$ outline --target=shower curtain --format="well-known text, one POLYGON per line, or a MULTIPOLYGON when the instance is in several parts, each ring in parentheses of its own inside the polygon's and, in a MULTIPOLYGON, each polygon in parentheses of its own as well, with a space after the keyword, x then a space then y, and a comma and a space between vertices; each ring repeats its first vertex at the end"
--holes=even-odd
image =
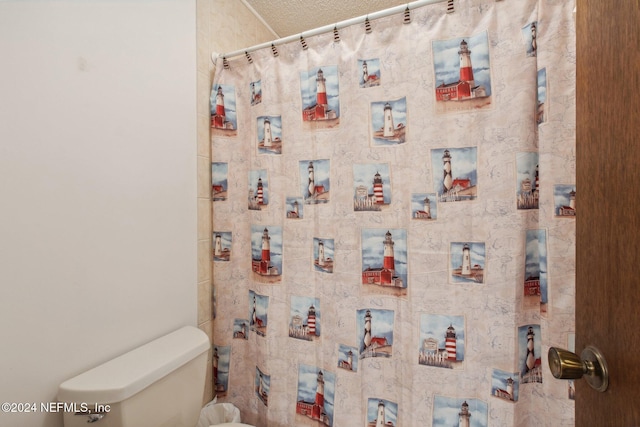
POLYGON ((217 62, 211 93, 214 327, 213 348, 214 387, 219 402, 231 402, 240 408, 243 421, 260 427, 323 426, 573 426, 573 384, 551 377, 545 354, 550 346, 572 348, 574 324, 575 232, 575 40, 573 3, 562 0, 461 0, 422 7, 217 62))

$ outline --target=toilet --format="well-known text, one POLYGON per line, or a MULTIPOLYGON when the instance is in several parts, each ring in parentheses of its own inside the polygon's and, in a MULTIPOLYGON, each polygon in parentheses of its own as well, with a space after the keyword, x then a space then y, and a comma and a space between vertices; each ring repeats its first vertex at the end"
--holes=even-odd
MULTIPOLYGON (((78 427, 93 423, 99 427, 195 427, 199 418, 202 402, 210 344, 207 335, 196 327, 186 326, 135 349, 66 381, 58 387, 57 401, 65 403, 64 427, 78 427)), ((244 424, 228 423, 219 426, 231 427, 235 426, 252 427, 244 424)))

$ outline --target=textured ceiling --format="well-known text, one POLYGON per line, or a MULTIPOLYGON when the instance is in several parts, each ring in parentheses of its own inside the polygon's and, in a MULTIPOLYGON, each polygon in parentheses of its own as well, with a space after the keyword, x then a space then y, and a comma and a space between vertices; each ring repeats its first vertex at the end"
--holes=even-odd
POLYGON ((406 0, 282 0, 242 0, 253 9, 280 38, 300 33, 349 19, 364 16, 368 14, 400 5, 408 4, 406 0))

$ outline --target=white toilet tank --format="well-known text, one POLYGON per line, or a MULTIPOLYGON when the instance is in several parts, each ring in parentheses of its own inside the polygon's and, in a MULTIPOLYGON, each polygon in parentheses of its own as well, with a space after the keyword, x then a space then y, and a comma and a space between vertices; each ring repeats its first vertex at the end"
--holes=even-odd
POLYGON ((66 381, 59 386, 57 398, 59 402, 69 403, 68 407, 76 407, 80 413, 86 408, 93 412, 76 414, 72 411, 64 413, 64 427, 86 426, 88 422, 100 427, 193 427, 197 425, 202 405, 207 366, 208 352, 210 345, 207 335, 198 328, 186 326, 107 362, 66 381))

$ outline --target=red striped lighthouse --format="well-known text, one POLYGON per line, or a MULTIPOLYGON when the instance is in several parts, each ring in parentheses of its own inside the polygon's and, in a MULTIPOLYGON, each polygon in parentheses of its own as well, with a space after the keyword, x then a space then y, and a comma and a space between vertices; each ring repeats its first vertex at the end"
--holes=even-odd
POLYGON ((384 254, 383 269, 389 270, 393 272, 395 271, 394 248, 394 244, 391 233, 389 231, 385 234, 384 249, 384 254))
POLYGON ((307 320, 309 335, 316 335, 316 313, 315 308, 312 304, 309 308, 308 312, 308 316, 307 320))
POLYGON ((373 186, 375 201, 376 204, 384 204, 383 183, 381 176, 378 172, 377 172, 374 177, 373 186))
POLYGON ((264 203, 264 195, 263 184, 261 178, 258 179, 257 188, 257 202, 259 205, 263 205, 264 203))
POLYGON ((458 53, 460 60, 460 81, 468 82, 471 88, 475 86, 471 60, 470 56, 471 52, 468 48, 468 44, 464 39, 460 44, 460 49, 458 53))
POLYGON ((445 347, 447 354, 448 360, 453 360, 453 361, 457 360, 456 355, 456 335, 455 330, 451 324, 447 329, 445 337, 445 347))

